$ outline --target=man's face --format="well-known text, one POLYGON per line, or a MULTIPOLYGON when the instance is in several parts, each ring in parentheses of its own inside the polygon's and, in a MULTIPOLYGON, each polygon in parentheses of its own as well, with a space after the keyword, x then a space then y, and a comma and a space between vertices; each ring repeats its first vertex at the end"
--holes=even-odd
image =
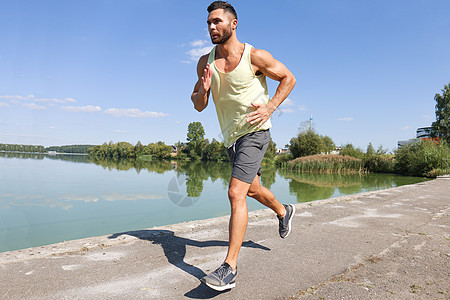
POLYGON ((230 13, 225 12, 223 9, 216 9, 210 13, 207 20, 208 28, 209 33, 213 44, 222 44, 226 42, 232 35, 233 29, 235 25, 234 22, 237 22, 230 13))

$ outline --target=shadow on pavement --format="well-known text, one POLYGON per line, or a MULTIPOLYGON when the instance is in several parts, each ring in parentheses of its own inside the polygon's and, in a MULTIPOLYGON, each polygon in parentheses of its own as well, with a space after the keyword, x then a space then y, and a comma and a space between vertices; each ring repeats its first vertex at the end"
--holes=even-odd
MULTIPOLYGON (((186 238, 176 236, 173 231, 165 230, 138 230, 119 233, 115 233, 107 238, 114 239, 122 235, 130 235, 138 238, 142 240, 150 241, 154 244, 159 244, 163 249, 164 253, 168 260, 168 262, 189 274, 199 279, 206 275, 202 270, 184 261, 186 253, 186 246, 192 246, 201 248, 206 247, 228 247, 228 241, 211 240, 209 241, 198 241, 186 238)), ((185 294, 186 297, 198 299, 206 299, 214 297, 225 292, 217 292, 202 284, 201 283, 198 287, 185 294)), ((251 241, 247 241, 242 244, 242 247, 254 248, 269 251, 271 249, 251 241)))

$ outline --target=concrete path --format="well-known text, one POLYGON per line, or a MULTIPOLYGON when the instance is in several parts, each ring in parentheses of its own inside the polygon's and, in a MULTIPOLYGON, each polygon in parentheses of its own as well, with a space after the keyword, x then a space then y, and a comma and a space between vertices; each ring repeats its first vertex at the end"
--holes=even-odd
POLYGON ((204 299, 286 299, 450 299, 450 234, 449 230, 450 194, 450 178, 439 179, 413 185, 296 205, 297 210, 291 235, 285 240, 279 238, 277 231, 277 220, 271 211, 263 210, 251 213, 245 241, 239 259, 237 285, 234 290, 218 293, 201 284, 198 279, 219 266, 226 254, 228 217, 198 221, 61 243, 18 251, 0 253, 0 299, 179 299, 183 298, 204 299))

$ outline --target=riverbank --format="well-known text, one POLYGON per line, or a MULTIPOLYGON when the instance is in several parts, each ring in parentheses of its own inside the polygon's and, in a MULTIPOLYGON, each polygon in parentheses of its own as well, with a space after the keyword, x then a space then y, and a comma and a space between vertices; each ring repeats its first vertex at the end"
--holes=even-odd
POLYGON ((428 182, 314 202, 298 204, 291 235, 285 240, 280 239, 277 232, 277 220, 269 210, 260 210, 249 214, 249 224, 239 262, 239 272, 236 289, 219 294, 198 283, 198 278, 211 271, 220 264, 226 253, 228 216, 85 239, 16 251, 0 253, 0 299, 57 299, 92 298, 99 299, 198 298, 248 299, 253 298, 347 299, 351 298, 364 299, 447 299, 450 285, 448 274, 450 247, 449 242, 450 178, 439 178, 428 182))

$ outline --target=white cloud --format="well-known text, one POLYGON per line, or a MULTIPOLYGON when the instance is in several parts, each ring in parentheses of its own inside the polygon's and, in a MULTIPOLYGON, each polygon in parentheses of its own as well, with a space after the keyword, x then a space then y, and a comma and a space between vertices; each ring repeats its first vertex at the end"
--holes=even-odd
POLYGON ((349 122, 354 120, 354 118, 352 117, 343 117, 345 118, 340 118, 337 120, 342 121, 349 122))
POLYGON ((422 118, 429 120, 429 119, 433 119, 433 117, 429 115, 423 115, 422 118))
POLYGON ((290 106, 294 106, 295 104, 295 102, 289 98, 287 98, 281 103, 280 107, 290 106))
POLYGON ((4 96, 0 96, 0 99, 13 100, 28 100, 34 98, 34 95, 30 95, 25 97, 17 95, 2 95, 4 96))
MULTIPOLYGON (((189 46, 192 48, 185 53, 189 56, 188 57, 187 61, 186 59, 179 61, 182 63, 191 64, 192 62, 196 62, 201 56, 209 53, 213 47, 213 45, 208 45, 207 46, 208 42, 207 40, 198 39, 190 42, 189 41, 189 46)), ((185 47, 185 44, 181 45, 185 47)))
POLYGON ((45 110, 48 109, 44 106, 33 103, 24 103, 22 106, 35 110, 45 110))
POLYGON ((73 102, 71 103, 77 102, 75 99, 68 97, 64 99, 66 100, 64 101, 69 102, 73 102))
POLYGON ((295 111, 291 108, 279 108, 278 110, 281 112, 286 113, 291 113, 295 111))
POLYGON ((17 103, 17 101, 28 101, 35 102, 54 103, 73 103, 77 101, 73 98, 67 97, 63 99, 53 98, 36 98, 35 95, 31 94, 27 96, 13 95, 6 95, 0 96, 0 99, 4 99, 9 100, 13 103, 17 103))
POLYGON ((49 129, 56 129, 56 127, 54 126, 50 126, 49 129))
POLYGON ((55 98, 35 98, 31 100, 35 102, 57 103, 72 103, 76 102, 76 100, 72 98, 59 99, 55 98))
MULTIPOLYGON (((291 113, 295 111, 296 110, 292 107, 296 106, 296 102, 289 98, 286 98, 282 103, 279 108, 280 111, 286 113, 291 113)), ((298 105, 298 111, 304 111, 309 110, 303 105, 298 105)))
POLYGON ((412 128, 409 126, 405 126, 400 129, 402 130, 408 130, 412 128))
POLYGON ((9 107, 10 105, 8 103, 0 102, 0 107, 9 107))
MULTIPOLYGON (((286 98, 281 104, 278 109, 279 112, 282 113, 291 113, 295 112, 295 108, 294 108, 296 105, 295 101, 289 98, 286 98)), ((301 106, 298 106, 300 111, 305 110, 307 109, 301 109, 305 106, 299 105, 301 106)))
POLYGON ((125 109, 115 108, 111 108, 106 110, 105 109, 104 113, 115 117, 122 117, 143 118, 151 118, 164 117, 168 115, 160 112, 142 111, 139 109, 125 109))
POLYGON ((61 107, 61 110, 64 110, 70 112, 97 112, 102 110, 101 107, 97 106, 88 105, 86 106, 69 106, 61 107))
POLYGON ((187 53, 189 56, 190 60, 196 61, 203 55, 207 54, 212 50, 213 46, 205 46, 207 47, 195 48, 194 48, 188 51, 187 53))
POLYGON ((190 41, 190 45, 193 47, 201 47, 208 43, 206 40, 195 40, 191 42, 190 41))
POLYGON ((114 132, 119 133, 130 133, 128 131, 122 130, 114 130, 114 132))

